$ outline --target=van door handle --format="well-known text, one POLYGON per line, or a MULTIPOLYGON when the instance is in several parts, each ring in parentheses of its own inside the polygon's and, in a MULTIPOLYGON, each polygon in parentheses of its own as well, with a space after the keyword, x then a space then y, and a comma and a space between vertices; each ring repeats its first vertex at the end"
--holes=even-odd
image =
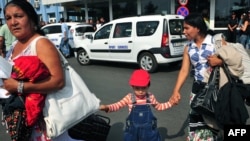
POLYGON ((108 44, 108 42, 104 42, 104 44, 108 44))
POLYGON ((128 43, 132 43, 132 41, 128 41, 128 43))

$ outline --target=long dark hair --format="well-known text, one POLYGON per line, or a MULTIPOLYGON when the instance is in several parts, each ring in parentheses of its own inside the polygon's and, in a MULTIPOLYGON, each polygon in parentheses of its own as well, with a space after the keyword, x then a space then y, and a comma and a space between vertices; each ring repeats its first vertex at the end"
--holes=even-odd
POLYGON ((213 35, 215 34, 212 30, 208 28, 206 24, 202 15, 198 13, 190 13, 189 15, 185 17, 184 22, 189 25, 197 28, 200 29, 200 34, 205 37, 208 34, 213 35))
POLYGON ((39 18, 35 10, 32 5, 28 2, 26 1, 28 0, 13 0, 9 2, 5 5, 4 10, 4 16, 6 12, 6 7, 10 6, 8 5, 13 5, 18 7, 22 9, 28 16, 29 19, 33 22, 36 29, 36 32, 40 34, 41 35, 45 35, 43 31, 40 29, 39 22, 39 18))

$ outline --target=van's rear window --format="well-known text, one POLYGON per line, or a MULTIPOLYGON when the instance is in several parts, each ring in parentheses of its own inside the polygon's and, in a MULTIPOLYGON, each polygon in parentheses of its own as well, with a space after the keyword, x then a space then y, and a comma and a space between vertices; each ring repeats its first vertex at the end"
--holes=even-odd
POLYGON ((183 20, 177 19, 172 19, 174 20, 169 20, 169 26, 170 34, 173 35, 181 35, 183 31, 183 20))
POLYGON ((159 21, 143 21, 141 22, 137 22, 136 27, 136 32, 137 36, 149 36, 154 34, 159 24, 159 21))

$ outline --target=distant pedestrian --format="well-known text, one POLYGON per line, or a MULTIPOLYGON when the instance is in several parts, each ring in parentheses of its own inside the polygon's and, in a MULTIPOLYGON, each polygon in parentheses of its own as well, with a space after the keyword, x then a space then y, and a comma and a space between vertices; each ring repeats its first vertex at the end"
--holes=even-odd
POLYGON ((90 23, 93 27, 95 31, 96 29, 96 23, 94 23, 93 19, 90 19, 89 21, 89 25, 90 23))
POLYGON ((236 17, 236 13, 234 12, 232 12, 231 17, 229 20, 228 25, 228 40, 226 41, 235 43, 236 41, 237 30, 238 24, 238 19, 236 17))
POLYGON ((96 23, 96 30, 100 28, 102 26, 99 20, 97 20, 96 23))
POLYGON ((65 22, 64 18, 61 18, 60 21, 61 25, 62 37, 60 45, 60 49, 62 53, 65 57, 69 57, 70 55, 70 49, 68 41, 70 40, 68 38, 69 34, 69 30, 67 24, 65 22))
POLYGON ((126 126, 124 136, 124 141, 161 141, 161 137, 157 129, 157 120, 155 116, 153 114, 151 110, 150 106, 154 107, 157 110, 164 110, 168 109, 172 107, 172 105, 170 102, 160 103, 156 100, 155 96, 151 93, 147 91, 150 85, 150 76, 147 71, 140 69, 138 69, 133 72, 130 78, 129 83, 133 90, 133 92, 132 93, 128 93, 125 97, 116 103, 115 103, 108 105, 100 105, 100 110, 108 112, 114 112, 126 106, 128 106, 129 111, 129 115, 126 119, 126 126))
POLYGON ((40 25, 39 23, 40 27, 41 28, 46 25, 46 22, 44 21, 40 21, 40 25))
POLYGON ((99 21, 100 21, 101 26, 105 24, 106 22, 104 18, 105 17, 101 17, 99 21))
MULTIPOLYGON (((242 20, 242 26, 240 27, 241 33, 239 40, 239 41, 244 47, 245 48, 246 48, 248 40, 248 36, 250 35, 250 24, 248 15, 244 15, 243 19, 242 20)), ((250 11, 247 12, 250 14, 250 11)))
MULTIPOLYGON (((242 15, 241 13, 240 19, 238 23, 238 28, 240 29, 243 25, 243 19, 246 14, 247 13, 243 13, 242 15)), ((241 35, 242 31, 241 30, 237 30, 237 42, 240 43, 240 40, 239 39, 241 35)))
POLYGON ((7 25, 8 24, 4 24, 0 29, 0 56, 6 57, 5 56, 8 51, 9 51, 12 44, 16 39, 10 31, 7 25))

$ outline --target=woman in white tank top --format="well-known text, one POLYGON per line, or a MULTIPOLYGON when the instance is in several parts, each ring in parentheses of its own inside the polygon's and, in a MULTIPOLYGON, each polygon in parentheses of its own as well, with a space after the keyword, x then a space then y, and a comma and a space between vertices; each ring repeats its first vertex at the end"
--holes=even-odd
MULTIPOLYGON (((11 50, 7 53, 6 58, 8 61, 13 62, 13 60, 21 56, 36 56, 45 64, 49 71, 50 76, 44 80, 36 83, 26 82, 21 82, 11 78, 4 80, 4 88, 11 94, 17 93, 22 94, 34 92, 45 94, 45 95, 50 92, 56 90, 63 88, 64 84, 64 80, 63 69, 61 65, 59 54, 56 48, 52 42, 43 36, 42 32, 39 28, 38 16, 33 7, 30 3, 24 0, 13 0, 6 4, 4 9, 4 13, 7 25, 11 32, 17 39, 12 45, 11 50), (34 45, 30 44, 35 41, 34 45)), ((30 141, 50 141, 46 136, 45 124, 42 118, 34 125, 30 141)), ((60 136, 52 141, 74 141, 74 139, 71 139, 66 132, 60 136)))

